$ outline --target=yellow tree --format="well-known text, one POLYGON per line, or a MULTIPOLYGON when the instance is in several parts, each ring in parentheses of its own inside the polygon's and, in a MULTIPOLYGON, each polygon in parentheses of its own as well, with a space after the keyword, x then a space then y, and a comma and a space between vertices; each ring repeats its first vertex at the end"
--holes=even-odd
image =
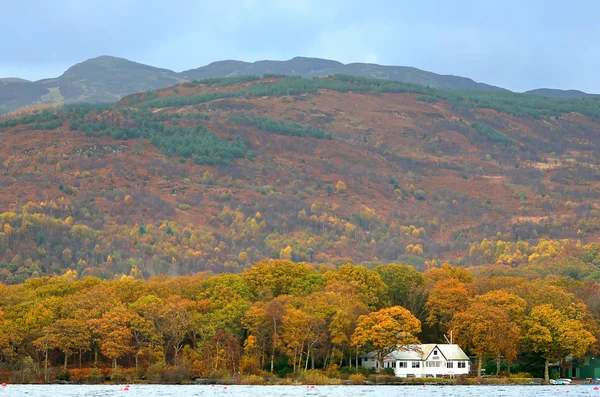
POLYGON ((282 318, 281 337, 281 343, 282 347, 292 364, 294 372, 302 367, 304 352, 306 348, 306 369, 311 352, 311 349, 319 340, 325 336, 326 325, 324 320, 318 317, 309 314, 301 310, 288 308, 282 318))
POLYGON ((326 284, 326 290, 333 291, 346 290, 348 286, 352 287, 360 294, 362 302, 368 306, 372 310, 386 306, 388 299, 388 288, 376 271, 368 269, 364 266, 360 266, 349 264, 340 266, 339 271, 330 271, 325 274, 326 284))
POLYGON ((468 294, 463 284, 458 279, 452 278, 437 282, 430 292, 426 307, 428 311, 428 316, 426 321, 428 325, 435 328, 444 334, 448 329, 448 325, 454 314, 464 310, 468 304, 468 294))
POLYGON ((133 314, 129 311, 122 307, 114 307, 111 311, 107 312, 99 319, 93 319, 88 321, 94 333, 100 336, 99 344, 101 353, 106 357, 112 360, 113 368, 116 368, 118 359, 133 351, 132 344, 133 335, 130 328, 130 319, 133 314))
POLYGON ((380 364, 380 368, 383 368, 383 362, 384 358, 396 349, 408 349, 410 345, 419 343, 418 339, 415 335, 421 332, 421 322, 406 309, 400 306, 393 306, 393 307, 382 309, 367 315, 363 315, 358 318, 357 325, 352 337, 352 344, 358 349, 374 352, 380 364))
MULTIPOLYGON (((275 352, 280 346, 280 336, 282 319, 286 309, 280 299, 275 299, 268 302, 259 302, 247 311, 242 321, 245 329, 247 329, 250 335, 255 337, 256 343, 260 346, 262 356, 270 354, 270 368, 271 374, 274 370, 275 352)), ((264 357, 262 360, 264 365, 264 357)))
MULTIPOLYGON (((489 306, 503 308, 509 317, 510 321, 520 327, 522 327, 523 322, 527 305, 525 300, 517 296, 501 290, 494 290, 477 297, 477 301, 487 304, 489 306)), ((511 362, 513 362, 517 359, 518 347, 515 343, 515 345, 506 346, 503 353, 507 361, 507 369, 509 376, 510 374, 511 362)), ((497 373, 500 373, 500 362, 498 359, 497 364, 497 373)))
POLYGON ((129 320, 130 328, 136 347, 135 356, 135 367, 137 372, 138 366, 139 356, 143 349, 157 341, 158 337, 155 330, 152 322, 142 317, 138 314, 134 312, 130 312, 130 316, 129 320))
POLYGON ((525 321, 526 327, 526 331, 524 335, 524 339, 528 347, 535 352, 540 353, 545 360, 545 365, 544 376, 545 382, 549 382, 549 363, 561 360, 568 355, 576 357, 580 357, 584 356, 590 346, 595 342, 595 338, 585 327, 583 322, 579 320, 569 318, 559 310, 555 309, 551 304, 543 304, 533 308, 525 321))
POLYGON ((464 268, 458 267, 454 267, 447 263, 443 263, 440 268, 432 268, 426 271, 423 275, 425 282, 425 286, 429 289, 435 286, 439 282, 444 280, 455 279, 463 283, 473 283, 473 277, 470 271, 464 268))
POLYGON ((49 345, 58 349, 64 354, 64 369, 67 369, 68 358, 75 353, 79 351, 79 363, 81 366, 81 353, 89 349, 90 343, 89 331, 85 320, 71 319, 59 319, 44 329, 44 335, 40 339, 36 340, 36 345, 47 347, 49 341, 49 345))
POLYGON ((455 314, 450 325, 454 333, 456 339, 461 345, 477 355, 478 359, 478 376, 481 375, 482 359, 489 357, 497 357, 501 354, 510 355, 512 358, 516 353, 517 347, 520 340, 521 329, 517 325, 512 322, 508 313, 504 308, 491 305, 481 302, 475 301, 470 304, 466 310, 455 314))

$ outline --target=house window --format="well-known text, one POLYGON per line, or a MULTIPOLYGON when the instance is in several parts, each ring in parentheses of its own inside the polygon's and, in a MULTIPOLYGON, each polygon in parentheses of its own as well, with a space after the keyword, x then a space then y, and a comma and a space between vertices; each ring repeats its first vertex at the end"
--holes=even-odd
POLYGON ((397 362, 395 361, 392 362, 392 367, 395 368, 396 368, 397 364, 397 362))
POLYGON ((454 364, 453 362, 447 362, 446 365, 447 368, 452 368, 454 367, 453 363, 454 364))
POLYGON ((434 350, 433 354, 436 355, 438 355, 438 351, 436 350, 434 350))
POLYGON ((466 368, 466 362, 458 362, 458 368, 466 368))
POLYGON ((408 368, 407 362, 405 362, 399 361, 398 364, 398 368, 408 368))
POLYGON ((420 362, 416 361, 413 361, 412 364, 412 368, 420 368, 420 362))
POLYGON ((440 361, 426 361, 425 366, 429 368, 437 368, 442 367, 442 362, 440 361))

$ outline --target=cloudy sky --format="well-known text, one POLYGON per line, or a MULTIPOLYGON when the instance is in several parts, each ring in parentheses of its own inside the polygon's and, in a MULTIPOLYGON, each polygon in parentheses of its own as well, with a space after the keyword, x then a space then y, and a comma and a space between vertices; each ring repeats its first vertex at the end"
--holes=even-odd
POLYGON ((199 67, 217 60, 232 59, 251 61, 264 59, 285 60, 297 56, 321 57, 345 62, 368 62, 391 65, 411 66, 442 74, 453 74, 519 91, 542 87, 579 89, 588 92, 600 93, 600 1, 594 0, 310 0, 47 0, 0 0, 0 77, 20 77, 34 80, 61 75, 70 65, 100 55, 111 55, 178 71, 199 67))

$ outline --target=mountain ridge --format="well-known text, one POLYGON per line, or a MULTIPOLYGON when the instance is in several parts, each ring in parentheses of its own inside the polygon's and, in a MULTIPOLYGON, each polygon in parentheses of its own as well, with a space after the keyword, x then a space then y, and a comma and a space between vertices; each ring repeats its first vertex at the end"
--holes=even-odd
MULTIPOLYGON (((434 88, 451 88, 494 91, 509 90, 480 82, 476 82, 469 78, 451 75, 442 75, 412 67, 357 63, 344 64, 333 60, 305 57, 297 57, 284 61, 263 60, 254 62, 247 62, 236 60, 217 61, 198 68, 177 72, 132 61, 122 58, 105 55, 80 62, 67 69, 60 77, 29 81, 13 77, 0 79, 0 110, 14 110, 24 106, 40 104, 60 104, 82 102, 114 102, 129 94, 168 87, 176 84, 198 79, 272 74, 297 75, 308 78, 340 74, 372 78, 385 79, 428 86, 434 88)), ((595 96, 581 92, 540 89, 527 92, 528 94, 564 98, 595 98, 595 96)))

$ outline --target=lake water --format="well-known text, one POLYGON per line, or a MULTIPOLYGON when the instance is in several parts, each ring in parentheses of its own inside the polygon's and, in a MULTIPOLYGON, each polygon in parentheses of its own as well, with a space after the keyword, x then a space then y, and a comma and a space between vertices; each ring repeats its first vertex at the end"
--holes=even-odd
POLYGON ((600 396, 600 390, 594 390, 594 386, 590 385, 556 386, 399 386, 315 386, 311 389, 304 386, 247 386, 197 385, 183 386, 161 385, 131 385, 128 391, 123 390, 124 385, 9 385, 4 388, 0 387, 0 397, 10 396, 52 397, 75 396, 98 397, 121 396, 161 396, 184 397, 200 396, 211 397, 276 397, 280 396, 293 397, 394 397, 405 396, 466 397, 487 397, 504 396, 513 397, 544 396, 600 396))

